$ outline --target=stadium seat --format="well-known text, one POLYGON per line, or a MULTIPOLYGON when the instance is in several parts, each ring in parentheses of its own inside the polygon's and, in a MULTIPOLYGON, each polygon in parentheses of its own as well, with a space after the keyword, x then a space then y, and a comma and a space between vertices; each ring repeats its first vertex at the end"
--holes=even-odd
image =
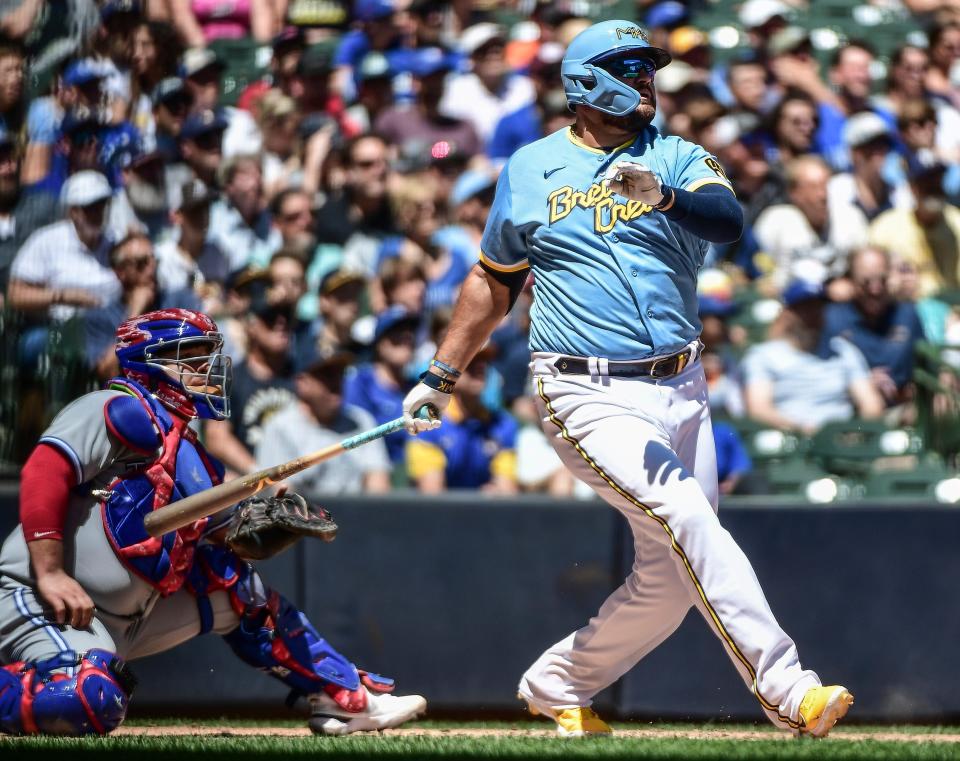
POLYGON ((866 478, 866 496, 874 498, 891 498, 895 499, 914 498, 936 498, 939 483, 952 475, 939 459, 928 459, 913 468, 901 470, 872 470, 866 478))
POLYGON ((877 461, 886 458, 915 456, 925 452, 923 439, 917 431, 903 428, 892 428, 882 421, 876 420, 856 420, 827 423, 811 438, 809 456, 829 472, 844 475, 865 475, 877 461))
POLYGON ((210 43, 210 47, 224 63, 226 67, 223 74, 220 105, 235 106, 240 95, 248 85, 262 78, 266 72, 270 57, 270 49, 252 39, 247 38, 235 40, 216 40, 210 43))

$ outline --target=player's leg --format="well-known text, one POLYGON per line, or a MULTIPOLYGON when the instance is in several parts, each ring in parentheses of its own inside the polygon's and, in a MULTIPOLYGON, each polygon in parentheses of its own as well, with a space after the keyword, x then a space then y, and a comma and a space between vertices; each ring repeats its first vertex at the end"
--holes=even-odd
POLYGON ((114 641, 104 624, 96 616, 87 628, 82 630, 57 624, 47 617, 33 592, 28 587, 10 585, 0 587, 0 665, 0 693, 0 733, 73 735, 104 734, 116 728, 123 721, 135 682, 123 661, 115 653, 114 641))
POLYGON ((311 706, 310 728, 321 734, 342 734, 397 726, 424 712, 426 704, 422 696, 392 696, 393 680, 359 669, 323 639, 305 615, 275 591, 265 586, 254 568, 224 547, 205 545, 198 548, 195 566, 186 589, 157 604, 147 623, 131 645, 131 659, 167 649, 191 637, 211 630, 221 634, 238 658, 292 687, 291 697, 306 696, 311 706))
POLYGON ((801 670, 794 645, 775 621, 747 559, 717 519, 711 503, 692 474, 672 449, 671 438, 681 422, 704 408, 706 402, 679 381, 674 385, 607 379, 583 383, 555 377, 539 377, 538 390, 558 437, 558 449, 575 474, 590 483, 606 501, 619 509, 627 518, 635 534, 646 534, 669 550, 688 594, 726 646, 732 660, 774 724, 795 728, 799 725, 799 705, 807 689, 818 684, 815 674, 801 670))
POLYGON ((645 535, 635 536, 636 557, 632 571, 623 584, 609 597, 588 624, 547 649, 525 673, 520 682, 519 693, 533 709, 548 715, 581 706, 590 706, 594 696, 619 678, 668 637, 679 626, 692 604, 674 563, 661 544, 645 535))

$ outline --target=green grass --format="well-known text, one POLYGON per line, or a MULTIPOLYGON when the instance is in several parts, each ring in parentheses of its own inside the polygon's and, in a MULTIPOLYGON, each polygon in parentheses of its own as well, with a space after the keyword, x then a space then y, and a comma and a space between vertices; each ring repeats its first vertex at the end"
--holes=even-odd
MULTIPOLYGON (((430 737, 359 735, 342 738, 302 737, 235 737, 133 736, 73 739, 48 737, 26 738, 0 738, 0 759, 122 758, 126 761, 163 758, 206 759, 229 759, 235 761, 312 757, 320 759, 512 759, 531 761, 542 759, 663 759, 755 759, 759 761, 798 759, 891 759, 960 759, 960 743, 935 742, 931 735, 960 732, 956 727, 841 727, 826 741, 784 740, 774 729, 740 724, 617 724, 614 728, 689 731, 761 731, 764 739, 736 740, 717 738, 654 737, 646 738, 625 737, 567 740, 551 737, 474 737, 458 736, 430 737), (874 734, 896 732, 911 735, 908 741, 844 739, 845 735, 874 734)), ((466 728, 503 729, 542 729, 550 725, 542 722, 477 722, 427 721, 414 726, 448 731, 466 728)), ((128 726, 145 725, 171 727, 181 724, 223 725, 225 720, 188 721, 176 720, 131 721, 128 726)), ((228 721, 232 726, 303 726, 299 721, 228 721)))

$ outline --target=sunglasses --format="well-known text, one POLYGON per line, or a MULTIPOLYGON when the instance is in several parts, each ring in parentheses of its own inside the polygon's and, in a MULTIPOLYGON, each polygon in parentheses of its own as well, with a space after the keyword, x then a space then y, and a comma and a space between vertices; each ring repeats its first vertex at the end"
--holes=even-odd
POLYGON ((656 71, 656 65, 651 59, 645 58, 617 58, 600 64, 602 68, 615 77, 621 79, 634 79, 643 76, 647 78, 654 78, 656 71))
POLYGON ((131 257, 127 257, 117 262, 121 266, 131 266, 138 271, 143 271, 149 266, 153 259, 153 255, 144 255, 146 256, 131 257))

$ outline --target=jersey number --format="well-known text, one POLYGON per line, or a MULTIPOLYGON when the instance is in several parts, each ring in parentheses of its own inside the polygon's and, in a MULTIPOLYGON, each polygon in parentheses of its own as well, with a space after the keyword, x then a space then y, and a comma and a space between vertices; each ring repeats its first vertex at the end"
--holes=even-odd
POLYGON ((704 160, 706 165, 717 175, 724 180, 728 180, 728 179, 722 167, 716 159, 712 158, 708 158, 704 160))

